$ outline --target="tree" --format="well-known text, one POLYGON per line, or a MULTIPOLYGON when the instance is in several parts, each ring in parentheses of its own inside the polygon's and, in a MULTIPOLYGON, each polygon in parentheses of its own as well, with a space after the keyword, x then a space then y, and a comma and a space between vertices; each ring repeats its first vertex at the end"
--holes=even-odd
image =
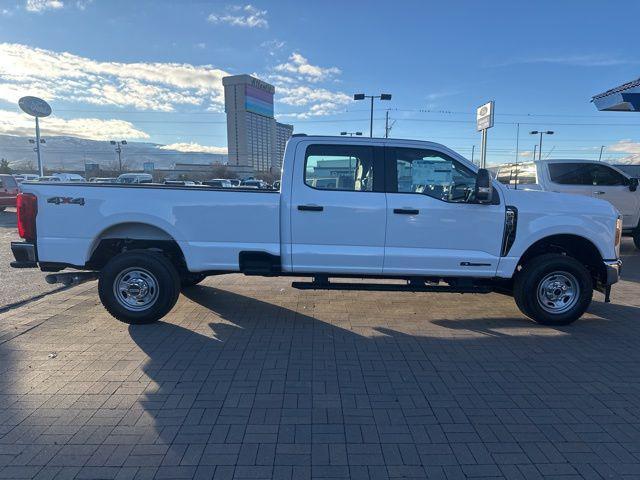
POLYGON ((7 160, 3 158, 3 159, 0 160, 0 173, 3 174, 11 174, 12 170, 9 164, 8 160, 7 160))

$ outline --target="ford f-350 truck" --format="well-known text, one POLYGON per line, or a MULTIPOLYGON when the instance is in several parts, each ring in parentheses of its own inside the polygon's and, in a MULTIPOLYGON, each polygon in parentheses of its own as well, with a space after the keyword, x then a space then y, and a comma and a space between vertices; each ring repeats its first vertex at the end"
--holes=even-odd
POLYGON ((17 202, 19 235, 26 241, 13 243, 14 267, 38 267, 47 273, 76 268, 87 273, 57 274, 57 278, 86 275, 98 277, 100 301, 113 316, 130 324, 156 321, 173 309, 181 290, 211 275, 240 272, 250 275, 308 277, 311 281, 293 283, 298 288, 403 290, 433 292, 487 293, 495 291, 513 296, 522 313, 543 324, 568 324, 581 316, 590 304, 594 288, 609 296, 610 286, 618 280, 621 217, 610 203, 574 195, 508 189, 452 150, 440 144, 420 141, 295 135, 287 144, 280 191, 151 185, 55 184, 24 184, 17 202), (365 278, 369 280, 335 282, 331 278, 365 278), (378 280, 399 279, 402 283, 378 280))

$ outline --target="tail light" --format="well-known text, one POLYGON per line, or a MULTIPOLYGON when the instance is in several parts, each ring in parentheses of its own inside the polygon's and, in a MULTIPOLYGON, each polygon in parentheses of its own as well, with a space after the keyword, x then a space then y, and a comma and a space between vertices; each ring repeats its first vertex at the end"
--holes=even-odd
POLYGON ((16 200, 18 232, 20 237, 30 242, 34 242, 36 239, 36 227, 37 205, 37 199, 35 195, 28 193, 19 193, 16 200))
POLYGON ((616 221, 615 234, 615 248, 618 255, 619 255, 620 246, 621 244, 622 232, 623 228, 622 217, 620 216, 619 215, 616 221))

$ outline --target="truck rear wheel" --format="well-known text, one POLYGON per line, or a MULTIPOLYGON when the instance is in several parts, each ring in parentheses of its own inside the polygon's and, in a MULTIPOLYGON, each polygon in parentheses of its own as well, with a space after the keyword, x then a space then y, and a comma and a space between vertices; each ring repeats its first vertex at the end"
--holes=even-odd
POLYGON ((180 278, 175 268, 169 260, 159 253, 146 250, 136 250, 120 254, 111 259, 101 271, 99 281, 99 295, 102 303, 109 313, 118 320, 131 324, 142 324, 154 322, 165 316, 174 306, 179 296, 180 290, 180 278))
POLYGON ((569 324, 580 318, 589 306, 593 296, 593 285, 591 276, 587 268, 574 258, 559 254, 545 254, 530 260, 517 275, 514 284, 514 297, 519 308, 528 317, 541 324, 558 326, 569 324))

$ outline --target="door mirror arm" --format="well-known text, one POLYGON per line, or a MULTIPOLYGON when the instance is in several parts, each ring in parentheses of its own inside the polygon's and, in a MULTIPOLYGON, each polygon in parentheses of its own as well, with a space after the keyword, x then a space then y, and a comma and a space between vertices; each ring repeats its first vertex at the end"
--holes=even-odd
POLYGON ((639 183, 639 179, 637 178, 631 178, 630 180, 629 189, 631 192, 635 192, 638 188, 639 183))
POLYGON ((482 204, 488 204, 492 203, 493 197, 493 189, 491 177, 490 172, 486 169, 482 168, 478 170, 476 177, 475 190, 474 194, 476 202, 482 204))

